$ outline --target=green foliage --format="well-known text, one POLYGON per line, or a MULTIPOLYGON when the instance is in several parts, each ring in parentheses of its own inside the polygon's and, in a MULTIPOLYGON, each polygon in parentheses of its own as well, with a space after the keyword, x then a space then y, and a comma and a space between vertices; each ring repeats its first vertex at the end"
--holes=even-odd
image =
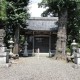
POLYGON ((70 52, 71 54, 71 49, 69 48, 67 48, 66 52, 70 52))
POLYGON ((23 45, 25 41, 25 39, 24 35, 20 35, 20 44, 23 45))
POLYGON ((6 0, 0 0, 0 20, 6 20, 6 0))
MULTIPOLYGON (((68 25, 67 29, 68 39, 68 43, 70 46, 70 42, 71 43, 73 39, 77 40, 75 41, 79 43, 80 41, 80 37, 79 39, 80 35, 79 37, 80 24, 80 11, 78 7, 79 7, 77 4, 77 3, 73 5, 72 4, 72 8, 71 5, 69 6, 68 13, 68 25), (76 8, 75 6, 76 4, 76 8)), ((80 3, 79 2, 79 4, 80 4, 80 3)))
POLYGON ((80 47, 80 42, 78 45, 79 49, 80 47))
POLYGON ((26 26, 26 19, 28 19, 29 15, 26 8, 29 2, 29 0, 7 0, 7 10, 6 8, 7 14, 7 25, 6 30, 7 34, 11 34, 12 35, 13 33, 13 36, 16 28, 16 27, 25 28, 26 26))
POLYGON ((66 55, 71 56, 71 50, 72 49, 68 48, 66 50, 66 55))
POLYGON ((14 0, 7 0, 8 2, 7 6, 7 10, 8 24, 11 26, 16 26, 19 25, 21 27, 25 27, 26 25, 26 19, 28 18, 28 14, 25 8, 26 5, 27 7, 28 1, 29 0, 23 0, 25 1, 21 0, 16 0, 18 1, 14 0), (17 25, 15 25, 15 24, 16 24, 17 25))
POLYGON ((14 39, 15 32, 17 27, 19 27, 19 29, 24 29, 26 26, 26 20, 27 20, 29 16, 29 12, 28 14, 27 9, 28 11, 27 6, 29 2, 29 0, 6 0, 7 4, 6 5, 6 9, 7 17, 5 30, 6 32, 5 42, 7 43, 7 41, 11 38, 9 37, 13 37, 14 39))
POLYGON ((0 29, 3 28, 4 28, 6 19, 7 19, 6 10, 6 3, 7 5, 6 0, 0 0, 0 29))

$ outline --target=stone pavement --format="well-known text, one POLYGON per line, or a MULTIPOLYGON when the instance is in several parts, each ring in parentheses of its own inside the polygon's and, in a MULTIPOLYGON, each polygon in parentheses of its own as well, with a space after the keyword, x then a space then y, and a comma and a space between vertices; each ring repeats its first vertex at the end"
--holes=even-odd
POLYGON ((0 68, 0 80, 80 80, 80 67, 74 67, 76 66, 72 63, 67 63, 64 61, 59 60, 55 60, 52 58, 45 57, 41 57, 35 56, 37 57, 23 57, 18 60, 16 60, 16 63, 12 64, 12 66, 8 68, 0 68))

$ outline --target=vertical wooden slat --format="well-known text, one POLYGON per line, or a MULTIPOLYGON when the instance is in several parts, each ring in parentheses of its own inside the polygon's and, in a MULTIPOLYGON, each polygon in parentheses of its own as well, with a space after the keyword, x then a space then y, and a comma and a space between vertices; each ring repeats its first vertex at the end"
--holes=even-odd
POLYGON ((51 33, 50 31, 49 40, 49 57, 51 57, 51 33))
POLYGON ((34 30, 33 33, 33 51, 32 55, 34 56, 34 30))

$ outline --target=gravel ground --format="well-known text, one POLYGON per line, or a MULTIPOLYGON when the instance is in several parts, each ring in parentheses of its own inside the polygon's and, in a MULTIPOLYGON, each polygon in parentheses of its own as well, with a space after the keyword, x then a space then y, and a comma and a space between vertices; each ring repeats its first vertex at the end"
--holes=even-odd
POLYGON ((18 59, 20 60, 16 60, 16 63, 12 64, 12 66, 8 68, 0 68, 0 80, 80 80, 80 67, 77 67, 77 65, 75 65, 72 63, 67 63, 64 61, 59 60, 55 60, 51 58, 43 57, 27 57, 22 58, 18 59))

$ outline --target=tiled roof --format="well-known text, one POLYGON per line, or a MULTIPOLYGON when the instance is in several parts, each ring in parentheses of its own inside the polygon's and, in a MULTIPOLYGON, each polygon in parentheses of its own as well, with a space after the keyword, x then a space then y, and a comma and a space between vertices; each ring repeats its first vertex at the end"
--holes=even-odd
POLYGON ((28 23, 27 29, 29 30, 33 30, 36 31, 37 30, 42 31, 46 30, 44 31, 50 31, 57 30, 58 26, 56 23, 58 20, 58 18, 56 17, 34 17, 32 18, 31 18, 27 21, 28 23))

